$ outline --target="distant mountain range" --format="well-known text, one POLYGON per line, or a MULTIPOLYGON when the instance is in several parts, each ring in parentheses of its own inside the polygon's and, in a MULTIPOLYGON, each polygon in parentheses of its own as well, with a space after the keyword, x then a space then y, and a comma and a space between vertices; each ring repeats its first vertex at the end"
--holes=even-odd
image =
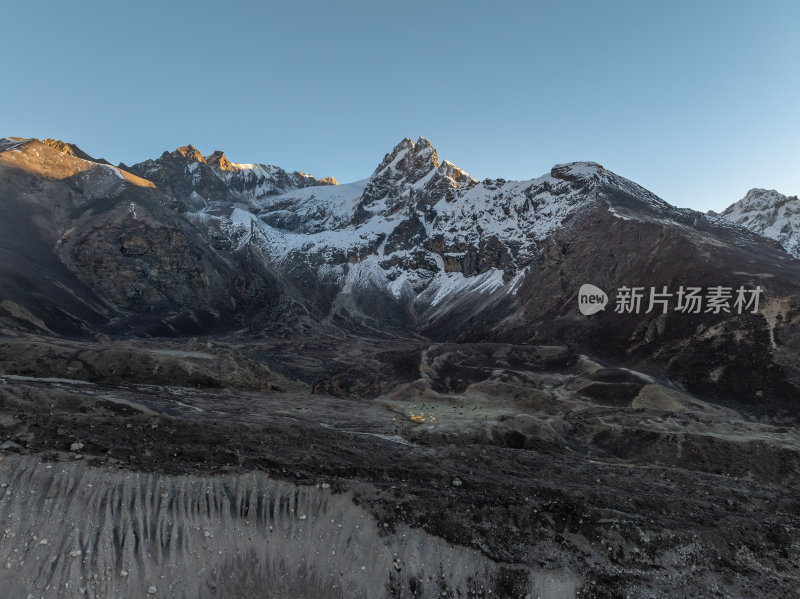
POLYGON ((800 251, 797 198, 756 189, 718 216, 675 207, 634 183, 591 161, 554 166, 549 173, 526 181, 476 180, 438 154, 427 139, 403 140, 381 160, 369 179, 345 184, 269 165, 232 163, 219 150, 205 157, 190 144, 133 166, 113 166, 59 140, 0 139, 0 281, 0 334, 23 331, 72 336, 309 335, 317 333, 373 336, 420 335, 435 340, 565 344, 602 359, 650 372, 696 393, 779 410, 792 409, 799 392, 800 251), (614 290, 627 286, 676 292, 682 286, 764 289, 759 313, 652 311, 620 314, 614 310, 614 290), (608 309, 588 318, 577 312, 578 289, 591 282, 613 296, 608 309))

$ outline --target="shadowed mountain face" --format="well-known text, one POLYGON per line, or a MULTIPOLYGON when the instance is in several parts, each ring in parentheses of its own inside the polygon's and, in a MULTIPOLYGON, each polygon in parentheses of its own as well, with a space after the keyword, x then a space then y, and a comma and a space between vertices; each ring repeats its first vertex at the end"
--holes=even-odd
MULTIPOLYGON (((722 579, 736 585, 730 596, 747 596, 745 580, 732 575, 746 563, 764 579, 785 576, 776 597, 796 583, 798 512, 789 499, 800 459, 795 423, 800 405, 800 263, 770 238, 761 195, 719 217, 677 208, 594 162, 569 163, 528 181, 476 180, 438 155, 427 139, 401 141, 366 180, 345 184, 267 165, 231 163, 219 150, 205 157, 190 144, 131 167, 109 165, 62 141, 5 138, 0 141, 0 429, 7 451, 41 454, 60 462, 85 453, 100 471, 71 468, 69 476, 97 477, 108 467, 153 471, 186 503, 202 501, 192 482, 177 475, 245 477, 207 479, 221 490, 237 484, 236 501, 258 501, 247 474, 266 471, 265 486, 287 477, 300 485, 329 480, 363 506, 350 512, 349 498, 331 512, 349 522, 368 513, 376 520, 362 531, 387 554, 364 565, 383 570, 368 584, 351 571, 333 596, 421 596, 486 596, 643 596, 675 590, 714 589, 722 579), (399 539, 410 530, 426 561, 443 546, 481 580, 457 576, 424 583, 433 572, 399 539), (582 285, 591 284, 608 294, 606 308, 586 317, 578 308, 582 285), (678 310, 689 288, 700 288, 701 308, 678 310), (684 566, 700 561, 709 572, 699 581, 686 576, 684 566), (765 557, 756 565, 732 550, 732 542, 765 557), (639 307, 624 304, 624 288, 640 291, 639 307), (757 498, 747 482, 754 476, 764 486, 757 498), (758 306, 735 303, 759 291, 758 306), (737 532, 718 524, 721 517, 737 521, 737 532), (666 481, 656 496, 652 475, 666 481), (748 531, 769 527, 769 539, 748 531)), ((302 576, 254 547, 255 579, 230 582, 245 556, 226 558, 188 587, 194 597, 219 587, 244 597, 270 576, 302 576)), ((288 530, 305 526, 293 510, 276 519, 261 511, 249 540, 262 537, 279 520, 288 543, 303 543, 288 530)), ((185 536, 173 537, 177 553, 130 576, 147 593, 150 577, 192 553, 185 536)), ((341 557, 309 563, 308 596, 322 596, 341 557)), ((27 458, 14 458, 19 489, 55 484, 27 458)), ((279 492, 323 502, 328 495, 292 485, 279 492)), ((91 592, 117 592, 125 583, 116 573, 91 592)), ((143 555, 116 547, 120 559, 137 562, 143 555)), ((66 568, 61 583, 81 584, 66 568)), ((336 527, 318 529, 338 539, 336 527)), ((194 527, 188 512, 177 519, 194 527)))
POLYGON ((35 140, 14 140, 0 155, 3 210, 3 267, 7 273, 3 280, 3 322, 12 328, 25 327, 44 332, 91 335, 97 333, 171 335, 240 328, 246 322, 258 327, 266 321, 259 314, 267 312, 269 325, 292 308, 283 285, 262 260, 246 251, 218 253, 200 231, 176 209, 174 200, 151 183, 121 169, 74 157, 35 140))

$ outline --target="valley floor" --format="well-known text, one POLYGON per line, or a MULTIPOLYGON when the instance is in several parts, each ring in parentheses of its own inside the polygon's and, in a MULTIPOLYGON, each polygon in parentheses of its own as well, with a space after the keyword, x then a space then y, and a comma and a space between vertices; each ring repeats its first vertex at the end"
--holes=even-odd
POLYGON ((570 353, 566 347, 435 344, 418 339, 284 341, 90 344, 58 340, 4 339, 0 345, 4 372, 0 376, 0 588, 7 597, 660 597, 793 597, 800 586, 800 434, 794 422, 780 422, 707 403, 653 378, 570 353))

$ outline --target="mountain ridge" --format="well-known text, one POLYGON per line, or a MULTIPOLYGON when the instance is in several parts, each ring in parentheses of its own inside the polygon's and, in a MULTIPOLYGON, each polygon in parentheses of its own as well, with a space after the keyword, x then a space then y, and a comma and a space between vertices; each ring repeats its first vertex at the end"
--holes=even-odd
POLYGON ((32 234, 23 238, 9 228, 8 239, 16 239, 13 252, 24 252, 30 236, 46 233, 53 269, 66 267, 79 282, 84 305, 101 305, 91 318, 53 317, 64 309, 44 294, 30 297, 22 289, 52 285, 31 272, 12 288, 15 308, 0 313, 7 330, 40 322, 53 331, 73 321, 83 334, 178 336, 240 330, 255 334, 297 335, 318 331, 385 336, 417 334, 443 341, 567 343, 586 352, 657 373, 705 394, 738 398, 751 405, 763 397, 783 408, 800 380, 800 367, 793 358, 794 316, 800 309, 798 264, 775 243, 725 219, 672 206, 639 185, 592 162, 561 163, 539 177, 523 181, 477 180, 439 156, 427 139, 404 139, 385 155, 367 180, 339 185, 266 165, 225 165, 222 151, 209 154, 210 162, 191 144, 129 168, 131 172, 75 158, 38 142, 2 141, 0 158, 7 180, 18 183, 7 192, 7 203, 32 234), (623 317, 609 309, 588 319, 577 312, 577 289, 588 281, 610 292, 621 287, 740 286, 766 288, 765 315, 754 317, 726 313, 693 315, 641 313, 623 317), (693 364, 691 343, 714 355, 726 345, 736 349, 714 363, 693 364), (29 222, 24 215, 34 197, 43 212, 39 220, 29 222), (68 198, 58 217, 46 215, 55 197, 68 198), (34 180, 18 178, 15 169, 23 165, 34 180), (739 372, 750 372, 751 383, 742 384, 739 372), (41 191, 38 176, 52 179, 41 191), (51 177, 58 164, 63 176, 51 177))

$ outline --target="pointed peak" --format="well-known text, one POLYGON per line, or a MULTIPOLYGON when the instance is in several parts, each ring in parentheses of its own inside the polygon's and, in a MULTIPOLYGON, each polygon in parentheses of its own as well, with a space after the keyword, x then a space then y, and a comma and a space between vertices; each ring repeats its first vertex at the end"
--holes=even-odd
POLYGON ((173 153, 173 155, 179 155, 183 157, 188 160, 193 160, 199 162, 206 163, 205 159, 202 155, 193 145, 189 144, 189 145, 178 147, 173 153))
POLYGON ((422 152, 431 151, 435 154, 437 153, 429 140, 423 137, 419 137, 415 143, 411 138, 406 137, 396 144, 391 153, 387 154, 387 156, 393 156, 405 150, 410 151, 416 154, 422 152))
POLYGON ((213 153, 205 157, 206 163, 221 170, 228 171, 235 170, 233 165, 225 156, 224 152, 216 149, 213 153))
POLYGON ((435 149, 432 145, 430 141, 425 138, 420 137, 414 145, 414 152, 418 155, 423 156, 429 154, 432 156, 432 161, 434 168, 438 168, 440 164, 439 162, 438 155, 435 149))
POLYGON ((404 150, 405 149, 409 149, 414 147, 414 143, 409 137, 405 137, 398 143, 397 143, 392 152, 393 153, 404 150))
POLYGON ((406 170, 410 167, 417 171, 424 168, 424 173, 428 173, 431 169, 439 167, 439 160, 436 151, 428 140, 420 137, 416 143, 406 137, 395 146, 392 152, 385 155, 383 160, 376 170, 373 176, 379 175, 385 171, 390 167, 397 169, 406 170))

